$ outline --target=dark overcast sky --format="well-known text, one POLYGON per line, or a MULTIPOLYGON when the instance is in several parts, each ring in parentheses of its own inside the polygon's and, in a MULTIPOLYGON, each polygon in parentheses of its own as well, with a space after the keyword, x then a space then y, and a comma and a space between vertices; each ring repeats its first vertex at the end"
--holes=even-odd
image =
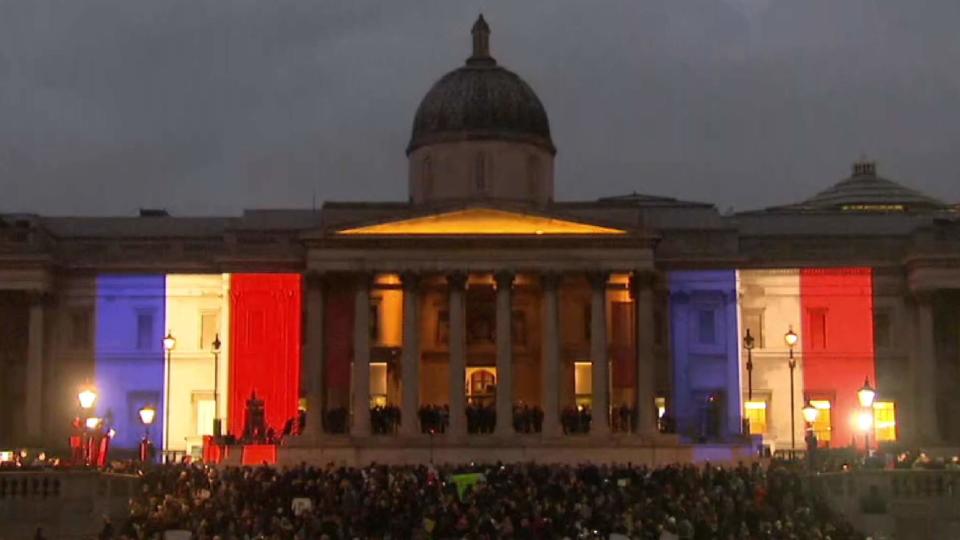
POLYGON ((618 2, 567 0, 475 2, 441 0, 408 2, 285 0, 0 0, 0 210, 59 214, 132 214, 140 207, 166 207, 176 214, 238 213, 242 208, 309 207, 314 193, 321 200, 401 200, 406 198, 406 146, 415 108, 433 81, 469 56, 469 28, 481 9, 491 24, 493 56, 530 82, 546 106, 557 148, 557 199, 587 199, 633 191, 707 201, 740 210, 790 202, 810 195, 847 175, 851 162, 863 153, 876 160, 881 174, 954 203, 960 199, 960 0, 633 0, 618 2))

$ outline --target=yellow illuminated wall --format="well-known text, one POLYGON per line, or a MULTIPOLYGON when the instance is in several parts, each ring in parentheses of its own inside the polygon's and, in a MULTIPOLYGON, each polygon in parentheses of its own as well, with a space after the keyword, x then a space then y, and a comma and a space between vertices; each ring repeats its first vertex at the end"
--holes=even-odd
POLYGON ((230 304, 229 300, 230 278, 228 274, 198 275, 166 275, 165 332, 169 331, 177 339, 170 363, 169 449, 187 451, 202 447, 202 435, 212 433, 214 377, 214 358, 212 340, 218 332, 221 345, 219 367, 220 415, 226 425, 228 396, 230 304))
POLYGON ((609 235, 624 234, 622 230, 582 223, 492 209, 467 209, 428 216, 343 230, 339 234, 354 235, 545 235, 551 234, 570 235, 586 234, 599 235, 609 235))

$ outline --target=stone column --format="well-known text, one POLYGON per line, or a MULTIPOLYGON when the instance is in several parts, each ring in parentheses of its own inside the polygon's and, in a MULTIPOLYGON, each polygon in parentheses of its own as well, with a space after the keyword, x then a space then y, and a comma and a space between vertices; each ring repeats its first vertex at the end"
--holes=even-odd
POLYGON ((609 417, 609 366, 606 319, 606 288, 609 274, 605 272, 595 272, 588 275, 591 287, 591 342, 590 346, 592 370, 592 420, 590 430, 591 436, 602 437, 610 434, 609 417))
POLYGON ((639 271, 634 273, 633 280, 634 296, 636 308, 636 325, 637 368, 636 372, 637 398, 636 408, 637 416, 637 433, 643 435, 650 435, 656 432, 654 405, 655 381, 654 297, 653 285, 655 280, 655 273, 647 271, 639 271))
POLYGON ((938 384, 936 369, 936 359, 934 341, 934 331, 932 293, 922 292, 915 295, 915 320, 914 343, 915 358, 913 360, 916 405, 915 410, 916 433, 920 434, 921 442, 929 444, 940 442, 936 405, 938 384))
POLYGON ((400 434, 410 436, 414 435, 420 432, 418 415, 419 403, 420 362, 421 358, 420 343, 420 314, 419 275, 412 273, 405 273, 401 276, 403 289, 403 342, 401 360, 401 382, 402 386, 401 407, 401 419, 400 434))
POLYGON ((466 364, 465 319, 465 299, 464 290, 468 276, 464 273, 454 273, 447 276, 448 290, 448 318, 449 330, 448 334, 449 366, 449 422, 448 433, 450 437, 457 437, 466 434, 465 401, 465 368, 466 364))
POLYGON ((351 431, 352 436, 369 436, 371 431, 370 415, 370 289, 372 278, 370 274, 363 273, 356 276, 355 285, 353 365, 351 378, 353 401, 353 411, 351 431))
POLYGON ((28 349, 26 371, 26 385, 25 416, 26 434, 31 443, 39 443, 43 435, 43 421, 44 339, 44 299, 41 294, 31 295, 29 309, 28 349))
POLYGON ((542 435, 546 437, 560 436, 562 432, 559 420, 559 388, 561 383, 560 372, 559 304, 558 291, 562 278, 560 274, 548 273, 541 276, 543 300, 542 305, 542 348, 543 354, 541 364, 541 388, 543 415, 542 435))
POLYGON ((314 440, 319 439, 323 434, 323 416, 325 408, 324 391, 324 346, 323 339, 324 317, 324 284, 322 276, 315 274, 307 274, 306 279, 306 341, 302 358, 303 364, 303 376, 306 383, 304 388, 307 399, 307 420, 303 435, 305 439, 314 440))
POLYGON ((501 436, 512 435, 514 431, 512 423, 513 392, 512 380, 513 376, 512 355, 512 286, 514 279, 514 274, 510 272, 498 272, 495 276, 497 290, 496 295, 496 367, 497 371, 496 406, 496 419, 495 434, 501 436))

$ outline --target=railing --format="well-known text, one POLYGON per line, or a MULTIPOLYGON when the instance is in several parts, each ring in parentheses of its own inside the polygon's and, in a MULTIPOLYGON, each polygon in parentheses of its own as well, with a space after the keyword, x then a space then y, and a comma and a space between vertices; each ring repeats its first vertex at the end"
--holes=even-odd
POLYGON ((960 470, 912 470, 864 470, 819 474, 811 477, 812 486, 825 496, 832 498, 856 498, 864 496, 879 496, 891 501, 939 498, 960 500, 960 470))

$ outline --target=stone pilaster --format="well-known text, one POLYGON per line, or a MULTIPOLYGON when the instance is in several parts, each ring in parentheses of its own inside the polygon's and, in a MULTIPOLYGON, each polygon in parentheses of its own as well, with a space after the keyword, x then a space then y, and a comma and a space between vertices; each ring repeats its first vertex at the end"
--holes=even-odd
POLYGON ((637 433, 643 435, 653 435, 656 431, 656 413, 654 409, 655 378, 654 295, 653 287, 655 280, 655 273, 647 271, 639 271, 634 273, 632 284, 636 308, 636 325, 637 368, 636 372, 637 398, 636 408, 637 416, 637 433))
POLYGON ((305 382, 305 392, 307 399, 307 420, 303 435, 306 440, 318 440, 323 434, 323 416, 325 407, 324 398, 324 345, 323 340, 324 318, 324 280, 320 274, 307 274, 306 279, 306 341, 302 358, 303 365, 302 369, 305 382))
POLYGON ((541 388, 543 415, 542 435, 546 437, 560 436, 562 432, 559 419, 560 355, 559 320, 559 296, 558 292, 562 279, 560 274, 548 273, 541 276, 541 281, 543 298, 542 305, 542 316, 543 320, 542 335, 541 388))
POLYGON ((588 275, 591 287, 591 335, 590 352, 592 368, 592 420, 590 430, 591 436, 602 437, 610 434, 609 417, 609 363, 607 337, 606 308, 607 293, 606 288, 609 276, 607 272, 595 272, 588 275))
POLYGON ((911 362, 914 378, 915 413, 916 431, 923 444, 940 443, 936 404, 938 387, 934 341, 934 330, 932 294, 928 292, 918 292, 914 298, 914 345, 911 352, 911 362))
POLYGON ((405 273, 401 276, 403 289, 403 344, 401 358, 401 382, 402 386, 401 407, 401 419, 400 434, 410 436, 419 433, 420 429, 418 419, 421 348, 420 350, 420 304, 419 275, 412 273, 405 273))
POLYGON ((26 434, 31 443, 39 443, 43 435, 44 402, 43 391, 44 369, 44 321, 45 315, 44 296, 39 294, 30 295, 28 330, 28 349, 26 369, 26 385, 25 418, 26 434))
POLYGON ((466 432, 465 403, 465 376, 466 354, 465 329, 465 299, 464 290, 468 276, 463 273, 455 273, 447 276, 448 289, 449 355, 449 423, 448 432, 451 437, 463 436, 466 432))
POLYGON ((499 272, 495 276, 497 290, 496 295, 496 363, 497 373, 496 406, 496 421, 495 434, 501 436, 513 435, 513 397, 512 335, 512 286, 514 279, 514 274, 509 272, 499 272))
POLYGON ((369 436, 371 431, 370 418, 370 318, 370 289, 372 278, 371 274, 357 274, 355 281, 354 327, 354 341, 352 375, 351 380, 353 401, 352 406, 353 410, 351 432, 352 436, 369 436))

